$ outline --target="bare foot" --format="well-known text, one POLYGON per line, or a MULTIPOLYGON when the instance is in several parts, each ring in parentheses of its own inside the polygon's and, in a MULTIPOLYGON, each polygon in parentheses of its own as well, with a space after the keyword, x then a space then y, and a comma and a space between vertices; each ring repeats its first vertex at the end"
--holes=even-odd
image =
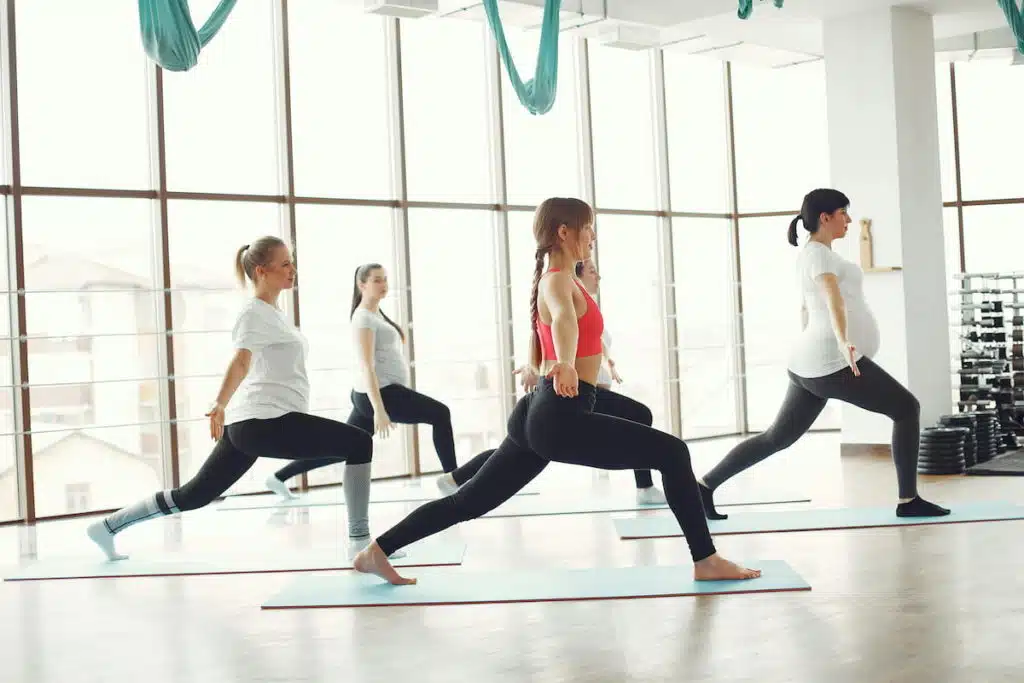
POLYGON ((731 580, 743 580, 756 578, 761 576, 761 570, 747 569, 727 560, 716 553, 694 564, 694 579, 698 581, 731 580))
POLYGON ((399 575, 393 567, 375 540, 355 556, 353 566, 357 572, 374 574, 394 585, 412 585, 418 581, 414 578, 405 578, 399 575))

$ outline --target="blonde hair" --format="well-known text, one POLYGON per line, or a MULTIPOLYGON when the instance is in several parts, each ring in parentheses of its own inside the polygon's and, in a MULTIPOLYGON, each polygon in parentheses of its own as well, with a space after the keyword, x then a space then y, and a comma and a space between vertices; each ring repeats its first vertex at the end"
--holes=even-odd
POLYGON ((249 244, 243 246, 236 252, 235 265, 236 276, 242 287, 245 287, 247 278, 255 284, 255 271, 257 267, 269 265, 276 249, 286 245, 282 239, 274 236, 264 236, 249 244))

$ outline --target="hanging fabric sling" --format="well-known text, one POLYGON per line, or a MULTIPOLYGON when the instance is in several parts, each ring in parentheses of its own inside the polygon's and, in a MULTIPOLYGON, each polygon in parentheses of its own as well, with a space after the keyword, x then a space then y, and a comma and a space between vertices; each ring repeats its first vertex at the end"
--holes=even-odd
POLYGON ((1024 7, 1017 7, 1018 0, 996 0, 1006 17, 1017 44, 1017 50, 1024 55, 1024 7))
MULTIPOLYGON (((739 19, 748 19, 751 15, 753 8, 753 0, 739 0, 738 15, 739 19)), ((782 9, 784 2, 784 0, 773 0, 775 7, 782 9)))
POLYGON ((197 64, 200 52, 220 30, 238 0, 221 0, 203 26, 197 31, 190 14, 187 0, 138 0, 140 23, 143 46, 148 57, 164 69, 172 71, 187 71, 197 64))
POLYGON ((483 0, 488 22, 497 44, 500 55, 518 99, 531 114, 540 115, 548 112, 554 104, 557 87, 560 0, 546 0, 542 24, 539 49, 534 78, 525 83, 521 79, 510 54, 500 17, 496 0, 483 0))

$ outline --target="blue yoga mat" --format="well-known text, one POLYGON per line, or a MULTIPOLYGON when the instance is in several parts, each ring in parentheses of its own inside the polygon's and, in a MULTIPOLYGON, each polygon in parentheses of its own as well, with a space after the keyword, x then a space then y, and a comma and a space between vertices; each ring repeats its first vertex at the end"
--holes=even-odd
MULTIPOLYGON (((160 554, 141 552, 135 557, 113 562, 103 559, 101 555, 86 557, 66 557, 28 561, 19 566, 3 568, 5 581, 168 576, 351 570, 353 565, 346 555, 346 547, 306 550, 289 549, 276 552, 265 551, 259 554, 241 552, 203 553, 170 553, 160 554)), ((465 551, 465 544, 458 542, 430 541, 406 547, 406 557, 392 561, 395 567, 418 567, 461 564, 465 551)))
MULTIPOLYGON (((345 505, 344 494, 341 487, 313 489, 305 493, 297 493, 298 498, 286 501, 275 494, 229 496, 216 507, 220 511, 229 511, 263 509, 279 509, 345 505)), ((440 491, 431 484, 430 487, 384 488, 379 490, 371 485, 370 503, 424 502, 443 497, 440 491)), ((537 495, 537 491, 525 490, 515 495, 522 496, 537 495)))
MULTIPOLYGON (((565 493, 545 490, 541 495, 527 498, 513 498, 485 515, 488 518, 496 518, 542 516, 658 510, 668 510, 668 504, 645 505, 637 504, 634 497, 579 495, 575 496, 565 493)), ((746 493, 724 496, 722 502, 715 501, 718 507, 810 502, 809 498, 793 491, 766 492, 759 494, 746 493)))
MULTIPOLYGON (((895 505, 875 508, 843 508, 731 513, 727 520, 709 520, 708 525, 712 535, 728 535, 779 532, 787 532, 942 524, 1024 519, 1024 507, 1004 502, 951 503, 949 516, 924 518, 898 518, 895 513, 895 505)), ((682 536, 681 530, 674 517, 666 515, 613 519, 617 533, 623 539, 674 537, 682 536)))
POLYGON ((646 566, 642 567, 471 572, 434 568, 402 573, 418 578, 418 584, 410 586, 393 586, 372 575, 348 574, 303 575, 295 578, 262 605, 263 609, 472 604, 670 597, 762 592, 807 591, 811 586, 783 561, 760 561, 744 565, 764 571, 760 578, 744 581, 697 582, 692 579, 693 566, 646 566))

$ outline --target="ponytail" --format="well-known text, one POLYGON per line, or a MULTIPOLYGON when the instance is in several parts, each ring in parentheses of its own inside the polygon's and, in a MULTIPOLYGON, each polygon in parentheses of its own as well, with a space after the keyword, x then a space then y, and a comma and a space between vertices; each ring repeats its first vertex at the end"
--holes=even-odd
POLYGON ((354 313, 361 303, 362 296, 359 289, 360 271, 362 270, 362 266, 356 268, 353 280, 353 292, 350 313, 350 320, 354 313))
POLYGON ((797 223, 802 220, 802 215, 797 215, 791 222, 788 229, 788 242, 793 246, 798 246, 797 223))
POLYGON ((247 279, 246 269, 243 261, 246 250, 250 248, 248 244, 243 246, 236 252, 235 263, 235 275, 243 289, 246 285, 246 277, 247 279))
POLYGON ((539 334, 539 315, 538 296, 539 284, 543 273, 545 250, 539 247, 535 253, 535 271, 532 286, 530 303, 531 309, 531 318, 530 363, 533 368, 539 370, 542 360, 542 355, 539 334))

